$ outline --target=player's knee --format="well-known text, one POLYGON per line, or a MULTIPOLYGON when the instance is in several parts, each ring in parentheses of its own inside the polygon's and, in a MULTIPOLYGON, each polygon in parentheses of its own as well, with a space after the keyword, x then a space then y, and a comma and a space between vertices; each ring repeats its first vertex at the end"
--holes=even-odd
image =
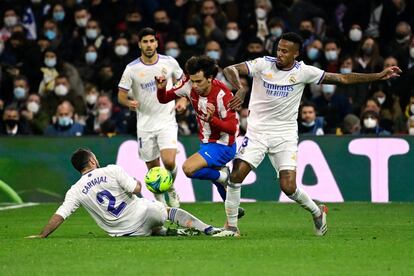
POLYGON ((190 165, 185 162, 182 167, 182 169, 184 173, 187 177, 190 177, 194 174, 194 170, 193 169, 190 165))
POLYGON ((244 178, 242 174, 238 171, 235 171, 233 170, 230 175, 230 181, 233 183, 239 183, 243 182, 244 178))
POLYGON ((170 160, 166 159, 168 160, 163 160, 164 167, 168 170, 170 171, 174 170, 175 166, 176 166, 175 164, 175 160, 173 159, 170 160))

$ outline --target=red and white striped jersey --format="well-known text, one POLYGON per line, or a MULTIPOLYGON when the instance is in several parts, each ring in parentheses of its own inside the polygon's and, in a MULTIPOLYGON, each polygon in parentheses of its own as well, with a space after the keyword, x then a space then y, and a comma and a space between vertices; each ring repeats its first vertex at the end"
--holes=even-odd
POLYGON ((185 97, 189 99, 197 115, 197 119, 199 130, 199 138, 202 143, 210 143, 212 142, 225 145, 232 145, 237 137, 239 128, 235 111, 227 108, 228 103, 233 96, 231 92, 226 86, 225 84, 215 79, 213 79, 210 93, 205 97, 201 96, 195 91, 192 88, 191 82, 188 76, 186 76, 181 80, 171 89, 167 91, 164 89, 158 89, 157 96, 160 103, 167 103, 180 97, 185 97), (207 112, 207 104, 209 103, 213 104, 215 108, 215 112, 211 121, 207 122, 199 118, 204 117, 207 112))

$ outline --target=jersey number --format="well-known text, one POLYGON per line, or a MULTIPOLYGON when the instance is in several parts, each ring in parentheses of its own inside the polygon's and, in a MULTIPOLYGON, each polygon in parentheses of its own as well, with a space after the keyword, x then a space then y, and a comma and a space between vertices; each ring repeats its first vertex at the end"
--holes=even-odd
POLYGON ((126 205, 126 203, 125 202, 121 202, 118 206, 119 207, 115 207, 116 201, 115 197, 107 190, 104 190, 96 194, 97 200, 100 204, 103 204, 104 202, 104 197, 108 199, 109 201, 108 208, 107 206, 107 211, 112 215, 116 217, 118 217, 123 210, 125 209, 126 205))

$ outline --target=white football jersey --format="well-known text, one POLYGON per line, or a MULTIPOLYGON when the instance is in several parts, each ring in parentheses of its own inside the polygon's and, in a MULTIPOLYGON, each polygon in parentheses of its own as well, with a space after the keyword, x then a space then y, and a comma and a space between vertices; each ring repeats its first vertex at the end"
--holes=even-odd
POLYGON ((131 89, 133 98, 139 102, 139 106, 137 110, 137 129, 144 131, 153 131, 161 129, 167 125, 176 124, 175 115, 175 105, 174 101, 166 104, 159 103, 157 96, 157 88, 155 80, 155 76, 165 76, 168 80, 167 85, 167 89, 171 88, 173 84, 173 77, 177 80, 183 76, 183 72, 178 63, 174 58, 159 54, 156 64, 148 65, 142 62, 140 58, 139 58, 128 64, 124 71, 118 87, 128 91, 131 89))
POLYGON ((325 72, 315 67, 307 65, 302 62, 296 62, 290 70, 282 70, 277 68, 276 63, 276 58, 267 56, 244 62, 248 66, 249 73, 253 78, 253 82, 249 105, 248 128, 250 131, 261 132, 276 132, 282 134, 297 131, 297 119, 300 102, 305 85, 309 83, 320 83, 324 76, 325 72))
POLYGON ((110 235, 122 235, 131 233, 137 230, 144 222, 146 218, 146 214, 147 204, 142 204, 142 199, 132 194, 137 184, 136 180, 125 172, 124 169, 116 165, 109 165, 102 168, 98 168, 83 175, 69 190, 66 194, 64 202, 58 209, 56 213, 65 219, 71 215, 76 209, 82 205, 102 229, 110 235))

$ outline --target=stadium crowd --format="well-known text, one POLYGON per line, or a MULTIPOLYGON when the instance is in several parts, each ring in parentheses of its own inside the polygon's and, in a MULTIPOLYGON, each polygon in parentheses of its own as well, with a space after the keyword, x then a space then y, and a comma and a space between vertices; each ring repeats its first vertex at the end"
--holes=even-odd
MULTIPOLYGON (((0 135, 39 135, 62 136, 136 134, 136 115, 117 103, 118 84, 125 66, 140 55, 137 43, 137 33, 142 27, 151 26, 158 32, 159 53, 174 57, 182 67, 191 56, 204 54, 217 61, 220 68, 243 61, 267 55, 275 56, 278 39, 282 33, 290 31, 299 33, 305 41, 299 60, 329 72, 346 74, 353 72, 369 73, 381 71, 385 67, 397 65, 404 71, 399 79, 346 86, 324 85, 309 85, 304 93, 298 119, 299 133, 314 135, 334 134, 375 135, 407 134, 414 135, 414 36, 412 32, 414 25, 414 2, 407 0, 245 0, 199 0, 2 0, 0 7, 0 135)), ((177 114, 180 135, 197 134, 197 125, 194 112, 190 106, 184 114, 177 114)), ((247 99, 243 109, 239 110, 241 130, 246 129, 247 99)), ((226 82, 221 70, 216 78, 226 82)), ((251 79, 243 77, 242 82, 251 84, 251 79)))

